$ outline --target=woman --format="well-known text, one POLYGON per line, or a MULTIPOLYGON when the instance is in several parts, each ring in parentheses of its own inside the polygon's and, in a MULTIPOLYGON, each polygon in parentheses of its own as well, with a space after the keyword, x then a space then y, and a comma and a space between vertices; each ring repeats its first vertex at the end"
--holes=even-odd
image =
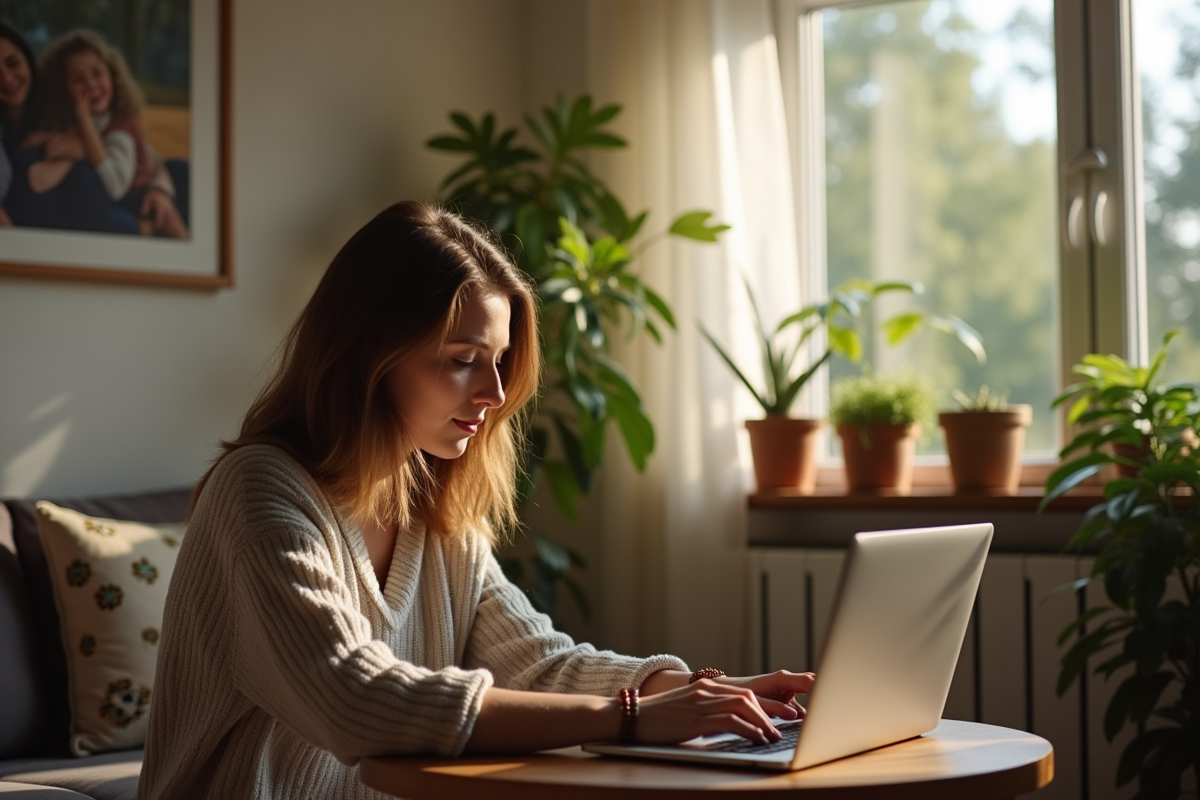
POLYGON ((30 131, 34 115, 31 109, 37 75, 36 64, 31 48, 22 35, 9 24, 0 20, 0 226, 7 227, 13 223, 6 211, 6 203, 12 179, 12 162, 20 143, 30 131))
POLYGON ((375 754, 529 751, 604 739, 676 742, 701 734, 731 730, 763 744, 780 738, 767 714, 793 719, 801 713, 793 695, 809 691, 813 676, 788 673, 734 680, 712 669, 693 674, 675 657, 630 658, 574 642, 554 629, 504 577, 492 554, 493 539, 515 522, 515 481, 522 409, 538 388, 539 359, 534 292, 492 242, 452 214, 411 201, 388 208, 358 232, 338 253, 285 342, 278 369, 199 486, 168 598, 139 797, 374 797, 356 778, 355 762, 375 754))

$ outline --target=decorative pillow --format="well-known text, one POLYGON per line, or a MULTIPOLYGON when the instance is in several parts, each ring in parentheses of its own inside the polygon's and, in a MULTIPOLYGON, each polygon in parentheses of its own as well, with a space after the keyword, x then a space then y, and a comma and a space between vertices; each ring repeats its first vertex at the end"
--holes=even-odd
POLYGON ((148 524, 95 518, 42 501, 37 503, 39 532, 48 561, 67 658, 71 712, 70 749, 77 756, 144 746, 164 603, 184 528, 183 524, 148 524))

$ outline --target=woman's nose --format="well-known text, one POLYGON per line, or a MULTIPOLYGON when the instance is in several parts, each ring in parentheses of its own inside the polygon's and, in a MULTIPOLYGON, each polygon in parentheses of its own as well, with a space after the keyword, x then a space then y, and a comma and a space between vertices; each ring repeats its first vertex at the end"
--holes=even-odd
POLYGON ((476 401, 493 408, 501 407, 506 399, 502 380, 497 367, 490 369, 476 391, 476 401))

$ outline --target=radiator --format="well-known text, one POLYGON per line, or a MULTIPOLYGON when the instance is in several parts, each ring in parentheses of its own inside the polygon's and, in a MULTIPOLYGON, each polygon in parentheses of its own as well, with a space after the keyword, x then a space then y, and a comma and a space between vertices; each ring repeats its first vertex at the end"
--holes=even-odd
MULTIPOLYGON (((991 554, 987 564, 943 717, 998 725, 1032 732, 1049 740, 1054 747, 1055 777, 1051 784, 1028 797, 1038 800, 1105 800, 1133 795, 1135 784, 1115 789, 1115 772, 1119 755, 1132 733, 1126 731, 1110 744, 1102 733, 1103 712, 1120 678, 1107 682, 1096 676, 1086 676, 1060 698, 1055 692, 1061 649, 1055 644, 1060 631, 1090 603, 1104 603, 1102 587, 1096 583, 1077 593, 1065 587, 1090 572, 1090 560, 1066 555, 991 554)), ((750 554, 750 619, 747 662, 754 670, 815 670, 843 558, 841 550, 752 547, 750 554)))

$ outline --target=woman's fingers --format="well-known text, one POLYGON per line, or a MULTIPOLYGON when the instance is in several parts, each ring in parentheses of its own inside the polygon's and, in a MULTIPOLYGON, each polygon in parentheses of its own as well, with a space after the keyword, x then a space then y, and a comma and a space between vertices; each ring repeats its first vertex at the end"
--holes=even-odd
POLYGON ((787 702, 783 702, 762 697, 759 697, 759 704, 765 713, 772 716, 788 720, 793 720, 799 717, 802 713, 795 701, 787 702))
POLYGON ((754 693, 745 688, 702 681, 692 685, 642 698, 638 724, 638 740, 649 743, 674 743, 702 735, 733 733, 759 743, 773 742, 780 738, 754 693))
POLYGON ((697 695, 703 698, 699 703, 711 714, 731 714, 751 725, 770 741, 775 741, 780 737, 763 708, 759 698, 750 690, 737 687, 715 685, 697 690, 697 695))

